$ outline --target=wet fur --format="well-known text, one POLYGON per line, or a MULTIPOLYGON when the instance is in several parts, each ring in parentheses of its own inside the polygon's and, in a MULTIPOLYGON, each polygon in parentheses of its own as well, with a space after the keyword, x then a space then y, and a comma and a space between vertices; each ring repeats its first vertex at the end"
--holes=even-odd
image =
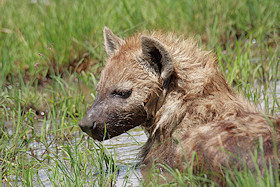
MULTIPOLYGON (((131 118, 129 124, 141 125, 148 134, 148 139, 141 152, 144 165, 150 166, 154 162, 167 164, 182 171, 186 170, 189 164, 182 164, 182 162, 190 162, 195 151, 198 159, 194 164, 195 170, 204 172, 208 171, 221 174, 224 167, 242 169, 245 162, 253 172, 255 167, 251 155, 259 146, 260 137, 263 142, 264 160, 259 156, 257 160, 262 172, 264 172, 264 163, 271 161, 273 166, 277 165, 280 154, 280 118, 267 117, 272 121, 273 126, 271 126, 265 116, 258 108, 236 93, 227 83, 217 64, 216 56, 208 51, 201 50, 193 39, 186 39, 170 34, 164 34, 160 32, 144 33, 138 33, 124 40, 118 38, 110 31, 105 29, 109 38, 105 36, 105 48, 108 55, 108 59, 103 71, 97 90, 102 95, 106 95, 113 86, 133 88, 133 95, 124 102, 131 102, 131 106, 115 111, 113 107, 122 104, 117 102, 110 107, 106 105, 112 113, 119 113, 115 120, 120 120, 128 114, 141 113, 137 118, 131 118), (143 34, 154 42, 160 44, 169 55, 174 67, 168 66, 163 70, 162 65, 158 63, 162 55, 154 55, 152 51, 148 56, 143 50, 143 34), (278 158, 274 158, 273 146, 276 142, 278 158), (139 118, 144 119, 138 124, 139 118), (165 75, 163 71, 168 71, 165 75), (187 156, 186 160, 183 153, 187 156)), ((106 117, 102 122, 111 123, 106 117)), ((150 43, 146 46, 149 48, 150 43)))

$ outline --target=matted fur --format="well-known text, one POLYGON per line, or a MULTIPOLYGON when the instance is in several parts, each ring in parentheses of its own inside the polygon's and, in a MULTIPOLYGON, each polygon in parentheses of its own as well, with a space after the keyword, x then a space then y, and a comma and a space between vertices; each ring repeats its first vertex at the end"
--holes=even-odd
POLYGON ((263 164, 270 160, 274 166, 279 160, 274 158, 273 145, 277 142, 277 153, 280 157, 280 119, 268 117, 274 126, 270 125, 265 116, 256 107, 241 96, 235 93, 227 83, 224 76, 219 70, 216 57, 213 53, 201 50, 193 39, 186 39, 170 34, 164 34, 160 32, 144 33, 138 33, 124 40, 114 35, 109 29, 105 28, 104 33, 106 50, 108 54, 108 60, 102 72, 97 88, 98 94, 97 99, 80 124, 83 130, 93 137, 99 140, 103 137, 110 138, 128 130, 134 126, 141 125, 148 134, 148 141, 143 147, 141 153, 143 159, 142 163, 149 166, 153 161, 167 164, 182 171, 189 166, 183 162, 190 162, 193 152, 197 153, 197 161, 193 164, 196 170, 222 173, 222 167, 242 169, 245 162, 253 172, 254 164, 251 155, 259 145, 260 137, 263 141, 264 161, 259 154, 258 163, 263 173, 263 164), (104 122, 108 134, 104 135, 104 122), (125 94, 129 94, 127 90, 132 91, 127 99, 125 94))

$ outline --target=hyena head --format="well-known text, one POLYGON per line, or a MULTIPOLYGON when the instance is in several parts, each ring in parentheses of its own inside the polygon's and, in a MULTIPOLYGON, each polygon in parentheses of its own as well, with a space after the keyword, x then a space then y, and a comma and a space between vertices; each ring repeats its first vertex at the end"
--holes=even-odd
POLYGON ((104 30, 105 50, 108 56, 107 62, 101 73, 101 77, 96 89, 97 93, 95 101, 79 124, 82 130, 95 139, 101 141, 121 134, 136 126, 140 125, 149 126, 161 99, 164 95, 166 89, 174 71, 174 66, 170 55, 163 44, 156 39, 147 36, 135 35, 128 39, 124 40, 114 35, 106 26, 104 30))

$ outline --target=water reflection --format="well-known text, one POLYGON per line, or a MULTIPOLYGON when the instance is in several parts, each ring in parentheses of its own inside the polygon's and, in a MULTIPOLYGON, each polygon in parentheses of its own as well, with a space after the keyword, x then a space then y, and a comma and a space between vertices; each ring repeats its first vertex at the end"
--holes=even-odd
MULTIPOLYGON (((116 186, 123 186, 123 185, 126 180, 127 172, 128 170, 132 170, 135 166, 140 160, 137 159, 138 154, 142 145, 146 142, 147 138, 146 134, 144 132, 140 127, 137 127, 129 131, 129 134, 125 133, 121 135, 105 141, 103 143, 109 150, 114 151, 115 148, 116 160, 117 164, 120 165, 120 171, 116 182, 116 186)), ((129 174, 129 179, 126 184, 126 186, 137 186, 140 184, 139 179, 142 179, 142 175, 140 169, 136 168, 133 172, 129 174)))

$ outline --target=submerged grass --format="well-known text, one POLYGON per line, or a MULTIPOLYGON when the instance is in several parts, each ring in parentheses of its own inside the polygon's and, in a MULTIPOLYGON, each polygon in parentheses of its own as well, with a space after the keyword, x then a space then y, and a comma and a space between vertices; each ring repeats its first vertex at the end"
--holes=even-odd
MULTIPOLYGON (((102 30, 105 24, 119 35, 125 37, 136 31, 158 29, 188 36, 194 36, 205 49, 212 50, 216 53, 221 69, 225 74, 228 82, 249 99, 266 110, 268 114, 280 114, 279 100, 280 96, 279 66, 280 60, 280 2, 276 0, 239 0, 233 1, 203 0, 198 2, 194 0, 164 1, 157 0, 153 1, 101 0, 96 1, 38 0, 11 1, 0 0, 0 73, 0 177, 2 181, 1 186, 52 186, 114 186, 120 170, 115 153, 106 149, 102 144, 98 144, 81 133, 77 125, 80 119, 95 98, 95 88, 104 59, 102 30)), ((181 173, 166 166, 161 165, 173 178, 172 182, 157 169, 152 170, 148 184, 152 186, 176 186, 214 184, 203 175, 199 176, 193 174, 191 169, 186 173, 181 173)), ((226 175, 226 181, 229 186, 250 186, 254 184, 260 186, 279 186, 279 181, 273 182, 273 172, 269 168, 264 176, 253 174, 248 171, 241 172, 235 171, 229 171, 226 175)), ((122 184, 127 187, 134 167, 127 171, 122 184)))

